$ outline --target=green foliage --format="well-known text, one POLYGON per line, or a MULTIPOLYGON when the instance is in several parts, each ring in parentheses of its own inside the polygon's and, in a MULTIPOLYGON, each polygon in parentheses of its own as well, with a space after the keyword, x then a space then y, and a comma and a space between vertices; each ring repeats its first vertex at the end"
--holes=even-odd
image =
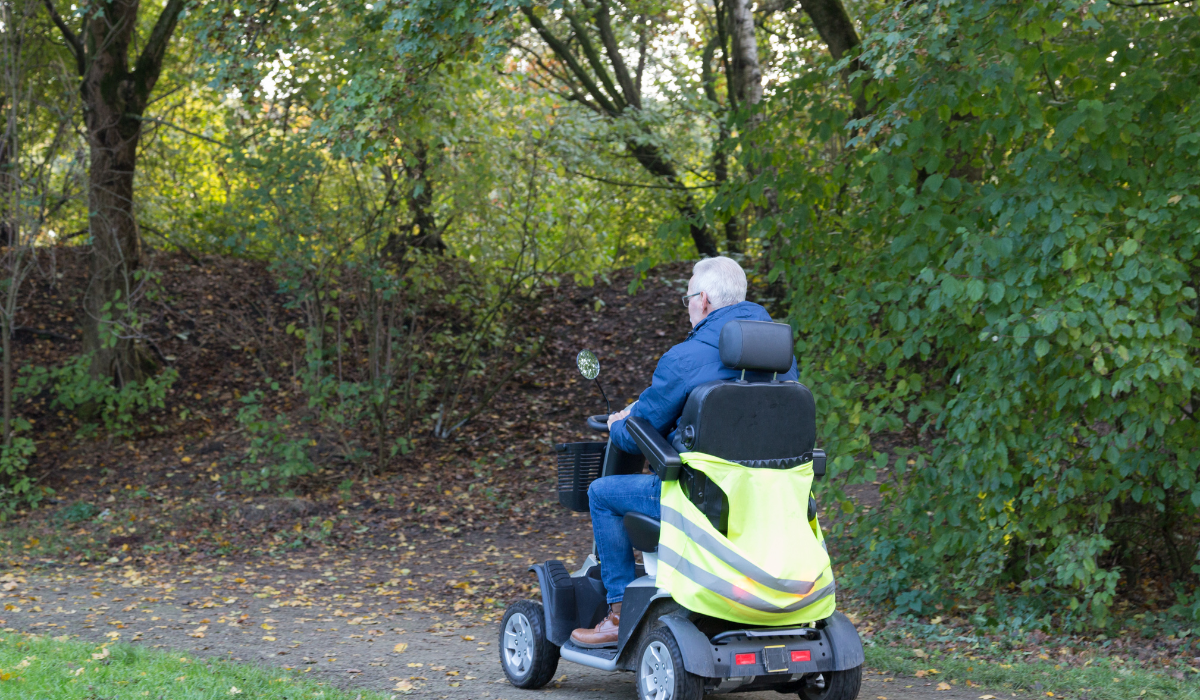
POLYGON ((1200 264, 1199 116, 1194 88, 1200 64, 1175 49, 1200 41, 1200 19, 1178 8, 1133 11, 1078 2, 946 2, 891 8, 872 21, 863 54, 875 115, 852 124, 856 135, 845 150, 825 125, 845 122, 844 100, 806 91, 817 77, 796 82, 785 97, 794 118, 816 119, 777 182, 789 202, 782 229, 805 231, 784 241, 774 274, 789 282, 805 380, 814 386, 836 470, 870 480, 889 457, 871 448, 876 436, 904 435, 920 449, 899 452, 883 490, 886 506, 860 520, 856 572, 846 583, 902 611, 1014 591, 1078 627, 1107 625, 1114 603, 1150 574, 1194 592, 1200 512, 1200 437, 1194 413, 1200 345, 1194 332, 1200 264))
POLYGON ((277 414, 270 418, 265 417, 262 402, 262 392, 256 391, 241 398, 243 405, 237 415, 237 420, 249 440, 245 460, 254 465, 262 465, 256 469, 241 470, 240 474, 243 484, 260 491, 288 486, 294 479, 313 473, 317 468, 309 455, 309 449, 316 444, 305 432, 296 432, 286 415, 277 414))
POLYGON ((54 518, 60 522, 74 523, 78 523, 90 520, 95 517, 100 513, 100 509, 93 504, 83 501, 77 501, 69 506, 56 512, 54 518))
POLYGON ((107 380, 95 379, 89 372, 91 360, 89 355, 80 355, 73 358, 60 367, 50 369, 39 367, 28 368, 23 377, 29 392, 36 387, 49 386, 54 397, 51 405, 78 413, 83 420, 80 430, 82 436, 95 436, 100 429, 110 438, 126 439, 143 432, 144 427, 138 419, 154 410, 163 408, 171 387, 178 378, 178 371, 168 368, 140 383, 127 383, 119 387, 107 380))
MULTIPOLYGON (((6 519, 21 505, 37 506, 44 494, 43 489, 35 488, 35 481, 27 471, 31 459, 36 452, 36 446, 32 438, 15 433, 7 446, 0 446, 0 520, 6 519)), ((16 423, 18 429, 28 430, 28 423, 18 419, 16 423)))

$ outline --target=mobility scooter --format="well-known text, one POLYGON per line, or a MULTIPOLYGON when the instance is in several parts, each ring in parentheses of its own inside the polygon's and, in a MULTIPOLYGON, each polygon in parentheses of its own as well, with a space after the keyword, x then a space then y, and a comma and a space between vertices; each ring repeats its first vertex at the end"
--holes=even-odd
MULTIPOLYGON (((509 681, 519 688, 541 688, 553 678, 560 657, 596 669, 634 671, 640 700, 698 700, 706 694, 774 690, 808 700, 854 700, 859 693, 864 653, 858 633, 846 615, 834 611, 833 578, 809 487, 825 473, 826 454, 816 447, 815 402, 809 390, 800 383, 775 379, 792 366, 794 342, 788 324, 732 320, 721 330, 719 351, 723 365, 741 373, 739 379, 708 382, 692 391, 670 441, 642 419, 631 417, 626 423, 642 454, 630 455, 603 441, 557 445, 559 502, 575 511, 588 512, 587 485, 601 476, 641 473, 646 462, 663 483, 662 519, 631 512, 624 517, 625 530, 644 560, 625 592, 616 645, 605 648, 583 648, 570 640, 573 629, 596 626, 608 610, 595 549, 573 573, 558 559, 530 566, 538 580, 543 601, 523 600, 508 606, 499 630, 500 662, 509 681)), ((596 356, 585 349, 578 357, 579 370, 591 381, 600 373, 596 356)), ((587 426, 606 433, 608 416, 590 416, 587 426)))

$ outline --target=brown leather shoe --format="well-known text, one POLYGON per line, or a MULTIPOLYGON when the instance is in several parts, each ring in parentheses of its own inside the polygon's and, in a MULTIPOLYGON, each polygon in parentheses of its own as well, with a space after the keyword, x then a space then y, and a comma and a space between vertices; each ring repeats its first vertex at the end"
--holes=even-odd
POLYGON ((618 640, 620 615, 619 604, 615 604, 609 611, 608 615, 594 628, 581 628, 573 631, 571 638, 575 645, 584 648, 599 648, 611 646, 615 646, 618 640))

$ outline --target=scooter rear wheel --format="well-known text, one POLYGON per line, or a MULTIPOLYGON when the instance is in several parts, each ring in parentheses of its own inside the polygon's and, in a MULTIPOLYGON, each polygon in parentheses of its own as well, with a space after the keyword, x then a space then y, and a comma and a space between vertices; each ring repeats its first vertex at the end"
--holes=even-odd
POLYGON ((798 692, 800 700, 855 700, 858 696, 860 691, 862 678, 862 665, 851 669, 815 674, 805 679, 804 684, 798 692))
POLYGON ((559 648, 546 639, 543 607, 541 603, 529 600, 522 600, 508 606, 500 626, 499 650, 501 665, 510 683, 518 688, 531 689, 541 688, 552 679, 559 661, 559 648))
POLYGON ((661 627, 652 631, 642 640, 637 653, 637 687, 639 700, 702 700, 704 693, 704 679, 686 671, 678 643, 669 628, 661 627))

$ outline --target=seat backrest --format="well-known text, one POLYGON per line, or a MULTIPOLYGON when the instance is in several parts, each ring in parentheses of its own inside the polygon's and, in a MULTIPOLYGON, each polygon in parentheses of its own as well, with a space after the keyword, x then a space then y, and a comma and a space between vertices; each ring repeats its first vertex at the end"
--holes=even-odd
MULTIPOLYGON (((809 388, 794 381, 764 381, 718 380, 701 385, 691 392, 683 410, 676 435, 677 449, 705 453, 752 467, 786 468, 800 464, 802 456, 814 449, 816 440, 815 403, 809 388)), ((745 370, 760 378, 766 373, 786 372, 792 367, 794 347, 790 325, 776 323, 736 320, 727 323, 722 329, 719 346, 722 363, 736 370, 745 370)))

